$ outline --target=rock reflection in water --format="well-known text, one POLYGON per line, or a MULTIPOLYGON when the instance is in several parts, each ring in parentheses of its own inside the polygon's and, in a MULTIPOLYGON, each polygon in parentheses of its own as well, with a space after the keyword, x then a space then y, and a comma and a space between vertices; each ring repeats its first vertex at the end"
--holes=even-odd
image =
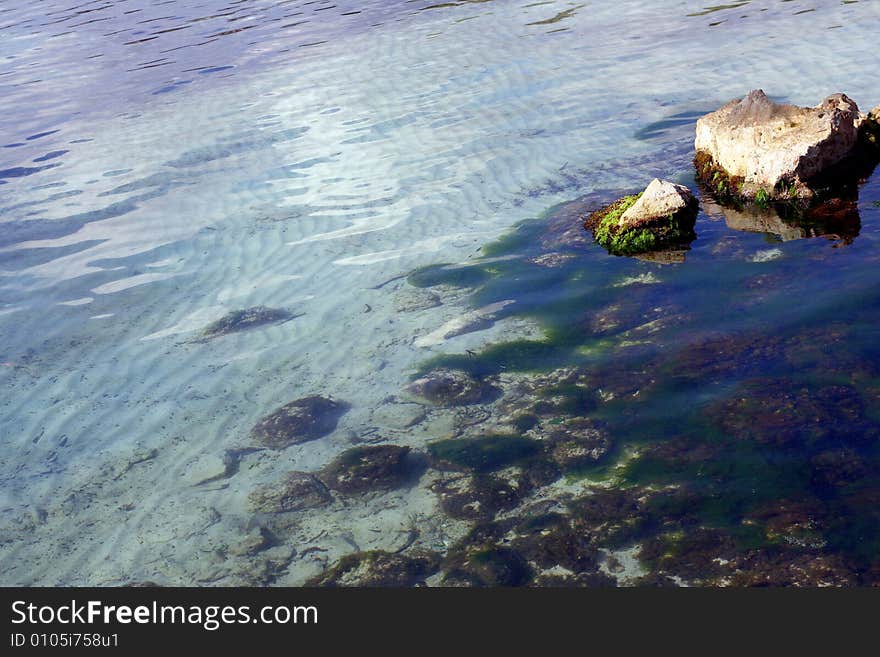
POLYGON ((800 213, 788 207, 780 206, 761 207, 755 204, 738 207, 724 206, 705 194, 702 200, 702 208, 710 218, 723 219, 729 228, 738 231, 763 233, 774 235, 784 242, 815 237, 822 237, 832 240, 841 245, 851 244, 859 234, 861 225, 856 199, 833 198, 800 213))

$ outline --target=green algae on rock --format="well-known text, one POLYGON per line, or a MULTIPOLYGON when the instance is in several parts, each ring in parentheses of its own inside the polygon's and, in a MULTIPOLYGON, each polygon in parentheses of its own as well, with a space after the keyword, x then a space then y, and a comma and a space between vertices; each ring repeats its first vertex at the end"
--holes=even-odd
POLYGON ((347 403, 319 396, 310 396, 289 402, 261 420, 252 430, 251 435, 255 442, 265 447, 278 450, 297 444, 320 438, 335 430, 338 420, 349 408, 347 403))
POLYGON ((596 241, 614 255, 635 255, 685 246, 695 239, 694 228, 699 203, 686 187, 655 178, 642 193, 626 196, 591 214, 585 222, 585 227, 592 231, 596 241))

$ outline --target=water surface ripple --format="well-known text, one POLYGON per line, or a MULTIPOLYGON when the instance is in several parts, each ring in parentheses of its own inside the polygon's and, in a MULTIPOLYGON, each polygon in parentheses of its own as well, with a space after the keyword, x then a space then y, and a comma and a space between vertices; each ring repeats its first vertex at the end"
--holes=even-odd
MULTIPOLYGON (((353 444, 383 439, 419 448, 451 431, 439 417, 417 429, 404 429, 412 404, 385 406, 421 362, 437 353, 474 349, 524 326, 504 324, 461 336, 452 345, 425 339, 463 311, 455 293, 418 308, 402 275, 431 262, 469 262, 488 241, 555 204, 601 189, 628 189, 655 175, 691 182, 688 160, 695 116, 755 87, 796 103, 815 104, 830 92, 845 91, 866 108, 879 103, 875 82, 876 3, 738 2, 718 7, 696 2, 375 1, 53 0, 0 5, 0 530, 0 584, 115 584, 146 580, 166 584, 300 584, 354 549, 398 550, 416 527, 422 546, 441 551, 466 529, 461 523, 439 524, 430 473, 421 484, 301 517, 281 545, 255 552, 246 547, 262 526, 246 501, 257 486, 277 481, 291 470, 316 471, 353 444), (292 400, 319 393, 351 403, 332 435, 279 452, 250 451, 250 430, 264 415, 292 400), (205 327, 230 312, 261 306, 286 310, 295 318, 209 340, 198 340, 205 327)), ((865 228, 853 245, 866 249, 874 234, 865 228)), ((861 224, 877 217, 866 199, 861 224)), ((590 268, 623 266, 598 257, 590 268)), ((652 265, 629 261, 636 276, 652 265)))

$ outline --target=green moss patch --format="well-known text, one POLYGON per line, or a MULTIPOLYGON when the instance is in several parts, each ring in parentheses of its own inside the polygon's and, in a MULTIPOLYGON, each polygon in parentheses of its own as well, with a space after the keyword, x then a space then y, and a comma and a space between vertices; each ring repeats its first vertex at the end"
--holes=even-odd
POLYGON ((594 239, 612 254, 624 256, 656 251, 668 247, 685 245, 694 239, 692 216, 688 213, 681 213, 631 227, 620 227, 619 222, 622 215, 640 199, 641 193, 624 197, 590 215, 584 224, 586 228, 593 231, 594 239))

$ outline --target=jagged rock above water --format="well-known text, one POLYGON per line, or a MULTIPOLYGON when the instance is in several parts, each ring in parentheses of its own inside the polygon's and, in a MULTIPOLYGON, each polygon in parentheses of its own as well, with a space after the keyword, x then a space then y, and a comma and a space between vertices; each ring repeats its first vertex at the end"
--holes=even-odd
POLYGON ((336 401, 320 396, 309 396, 288 403, 262 419, 253 429, 251 434, 256 443, 272 449, 283 449, 291 445, 305 442, 319 438, 335 430, 339 417, 347 411, 349 407, 345 402, 336 401))
POLYGON ((408 474, 406 458, 411 448, 385 444, 381 445, 355 447, 344 452, 321 471, 321 479, 331 489, 347 494, 354 494, 378 490, 390 490, 402 484, 408 474))
POLYGON ((621 227, 635 227, 685 211, 696 212, 696 199, 687 187, 655 178, 650 183, 635 203, 630 206, 621 216, 618 223, 621 227))
POLYGON ((231 312, 207 326, 200 337, 204 340, 215 338, 220 336, 247 330, 273 323, 287 321, 297 316, 286 310, 261 306, 231 312))
POLYGON ((697 176, 719 196, 763 202, 772 200, 809 199, 814 196, 816 179, 851 156, 855 156, 861 145, 877 133, 877 115, 874 109, 870 115, 860 114, 857 104, 843 93, 833 94, 814 108, 775 103, 760 90, 753 90, 743 98, 734 100, 697 121, 695 143, 697 176))
POLYGON ((695 197, 686 187, 654 178, 642 193, 625 197, 591 214, 584 225, 593 232, 596 241, 614 255, 632 255, 666 249, 671 246, 686 245, 695 238, 693 230, 699 205, 695 197))
POLYGON ((313 474, 302 472, 289 472, 281 482, 271 484, 254 490, 248 497, 249 504, 256 512, 273 513, 281 513, 321 507, 331 502, 332 497, 327 487, 313 474))
POLYGON ((306 582, 306 586, 331 587, 407 587, 416 585, 438 570, 440 563, 440 554, 422 550, 414 551, 408 554, 399 554, 376 550, 367 552, 360 552, 344 556, 333 566, 323 573, 306 582))
POLYGON ((464 371, 439 368, 427 373, 410 383, 407 389, 411 394, 424 399, 436 405, 449 407, 476 404, 490 400, 497 391, 494 387, 469 375, 464 371))

